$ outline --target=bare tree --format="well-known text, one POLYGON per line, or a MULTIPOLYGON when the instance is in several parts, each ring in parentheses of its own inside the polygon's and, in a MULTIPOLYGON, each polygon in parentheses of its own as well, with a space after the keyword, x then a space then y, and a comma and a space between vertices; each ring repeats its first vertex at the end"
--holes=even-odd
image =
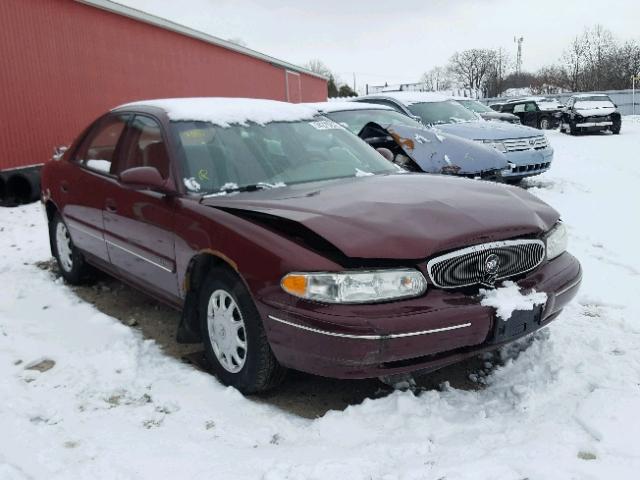
POLYGON ((465 87, 479 91, 483 84, 483 82, 495 63, 496 53, 494 50, 486 49, 472 49, 459 52, 457 52, 451 57, 449 67, 450 71, 454 74, 465 87))
POLYGON ((567 50, 563 53, 562 60, 566 69, 568 81, 568 88, 573 91, 579 91, 581 84, 581 79, 583 72, 586 68, 586 46, 583 37, 576 36, 567 50))
POLYGON ((325 63, 318 59, 312 59, 307 62, 304 66, 309 70, 313 72, 324 76, 328 78, 334 76, 329 68, 325 63))
POLYGON ((422 75, 421 80, 425 85, 426 89, 432 91, 438 91, 447 90, 452 87, 452 81, 450 73, 446 68, 437 66, 422 75))

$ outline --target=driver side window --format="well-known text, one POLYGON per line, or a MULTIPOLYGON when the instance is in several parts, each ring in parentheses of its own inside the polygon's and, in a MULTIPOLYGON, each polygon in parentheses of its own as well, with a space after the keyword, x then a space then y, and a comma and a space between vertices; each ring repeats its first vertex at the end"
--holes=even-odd
POLYGON ((118 174, 125 170, 136 167, 147 166, 156 168, 164 179, 170 177, 170 162, 168 152, 162 136, 161 126, 152 118, 140 115, 136 115, 129 128, 126 137, 124 152, 121 162, 117 169, 118 174))

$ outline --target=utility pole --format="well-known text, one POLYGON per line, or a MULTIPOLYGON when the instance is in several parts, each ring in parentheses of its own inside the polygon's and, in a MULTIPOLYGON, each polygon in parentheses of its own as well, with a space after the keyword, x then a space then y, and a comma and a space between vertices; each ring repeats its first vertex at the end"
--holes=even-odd
POLYGON ((636 111, 635 104, 636 106, 635 97, 635 84, 636 80, 640 81, 640 73, 639 71, 637 75, 632 75, 632 113, 634 116, 636 111))
POLYGON ((354 71, 353 76, 353 91, 357 93, 356 88, 356 75, 354 71))
POLYGON ((516 69, 516 74, 519 76, 521 72, 522 58, 522 50, 523 36, 517 37, 516 35, 514 38, 514 43, 517 43, 516 69))

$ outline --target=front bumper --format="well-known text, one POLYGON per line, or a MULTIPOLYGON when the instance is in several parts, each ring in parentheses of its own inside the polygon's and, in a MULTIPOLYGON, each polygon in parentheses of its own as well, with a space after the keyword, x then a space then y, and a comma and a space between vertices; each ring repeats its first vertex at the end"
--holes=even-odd
POLYGON ((553 148, 545 148, 538 150, 530 150, 515 152, 509 152, 505 153, 508 160, 514 166, 509 170, 505 170, 502 174, 505 179, 519 179, 543 173, 549 169, 553 158, 553 148))
POLYGON ((600 121, 598 122, 588 122, 576 123, 575 127, 580 128, 600 128, 609 127, 613 125, 613 121, 600 121))
MULTIPOLYGON (((432 287, 423 297, 402 301, 373 305, 325 305, 304 301, 297 301, 287 305, 259 301, 258 305, 273 352, 281 364, 291 368, 329 377, 344 378, 366 378, 420 371, 431 371, 485 351, 494 349, 515 339, 500 343, 493 342, 492 333, 495 322, 494 309, 480 305, 480 299, 477 294, 461 291, 443 290, 432 287)), ((549 323, 576 294, 581 281, 581 269, 578 261, 567 252, 516 281, 521 288, 546 292, 548 297, 538 329, 549 323)))

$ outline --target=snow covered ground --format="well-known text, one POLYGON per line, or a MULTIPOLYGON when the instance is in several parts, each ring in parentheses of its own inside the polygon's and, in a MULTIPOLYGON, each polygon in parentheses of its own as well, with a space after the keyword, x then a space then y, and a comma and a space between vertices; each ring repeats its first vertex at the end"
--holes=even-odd
POLYGON ((621 136, 603 135, 572 137, 554 132, 547 134, 557 153, 551 172, 528 182, 531 191, 560 210, 570 232, 570 249, 584 264, 584 283, 576 301, 526 348, 504 350, 505 364, 492 370, 483 389, 464 391, 446 387, 417 394, 399 391, 310 421, 246 398, 208 375, 163 354, 155 343, 79 299, 73 291, 33 264, 49 258, 45 222, 38 204, 0 211, 0 479, 150 478, 283 479, 617 479, 636 479, 640 470, 640 309, 640 257, 637 246, 640 233, 640 118, 625 117, 621 136))

